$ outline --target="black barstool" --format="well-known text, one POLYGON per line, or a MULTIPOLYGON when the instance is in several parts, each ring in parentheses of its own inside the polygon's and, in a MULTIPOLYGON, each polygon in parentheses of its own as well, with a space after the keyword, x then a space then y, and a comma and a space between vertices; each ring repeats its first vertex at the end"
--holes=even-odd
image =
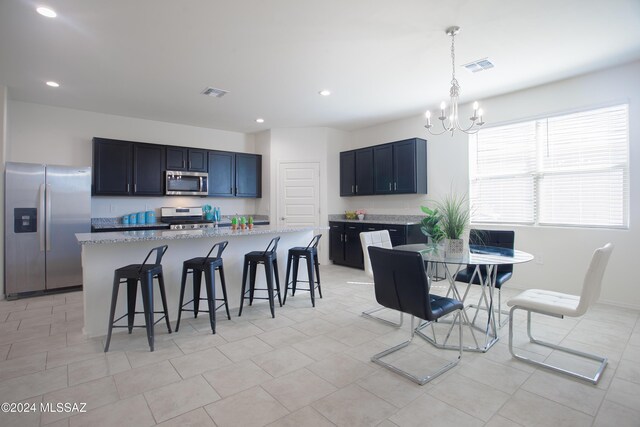
POLYGON ((228 319, 231 319, 228 306, 226 287, 223 266, 223 261, 221 256, 229 241, 223 241, 213 245, 206 257, 197 257, 184 261, 183 265, 179 307, 178 318, 175 330, 178 333, 182 311, 192 311, 195 319, 200 311, 209 313, 209 315, 212 333, 215 334, 216 320, 215 312, 224 305, 228 319), (193 299, 183 304, 186 283, 188 274, 193 274, 193 299), (223 294, 223 299, 216 298, 215 291, 215 270, 219 271, 221 287, 223 294), (207 298, 201 298, 200 295, 202 274, 204 271, 207 298), (205 299, 208 301, 208 310, 199 310, 199 301, 205 299), (183 307, 193 302, 193 309, 187 309, 183 307), (211 253, 217 248, 216 257, 210 257, 211 253), (216 307, 216 301, 223 301, 223 303, 216 307))
POLYGON ((241 299, 238 317, 241 316, 244 299, 249 299, 249 306, 253 303, 255 290, 268 290, 268 297, 257 297, 254 299, 268 299, 272 316, 275 317, 274 308, 274 296, 273 277, 275 276, 277 295, 280 306, 282 306, 280 291, 279 277, 277 263, 277 248, 280 237, 274 237, 270 242, 265 251, 255 251, 245 254, 243 272, 241 299), (256 271, 258 263, 265 265, 265 271, 267 284, 267 288, 255 288, 256 271), (246 291, 246 286, 247 272, 250 267, 250 288, 246 291), (248 297, 245 295, 249 293, 248 297))
POLYGON ((322 234, 319 234, 314 236, 309 244, 305 247, 294 247, 289 249, 286 274, 286 285, 283 303, 285 305, 290 283, 292 290, 292 296, 294 296, 296 291, 297 282, 304 282, 309 283, 309 289, 298 289, 304 291, 309 291, 313 308, 315 305, 315 288, 317 287, 320 298, 322 297, 318 259, 317 252, 317 247, 322 234), (309 280, 305 281, 297 279, 300 258, 305 258, 307 263, 307 272, 309 280), (293 275, 292 282, 289 282, 290 270, 293 264, 293 275), (315 269, 315 276, 317 280, 314 280, 314 267, 315 269))
POLYGON ((150 351, 154 351, 154 324, 165 318, 169 334, 171 333, 161 261, 168 247, 166 244, 150 250, 142 264, 132 264, 115 270, 114 276, 108 333, 104 352, 108 352, 113 328, 127 328, 130 335, 133 327, 146 327, 147 334, 150 351), (128 312, 114 321, 119 285, 127 283, 127 298, 128 312), (153 290, 153 278, 158 280, 164 312, 153 312, 154 307, 153 290), (140 281, 144 312, 135 312, 138 280, 140 281), (134 325, 135 314, 145 314, 145 325, 134 325), (129 317, 127 326, 117 326, 113 324, 125 317, 129 317), (153 252, 156 252, 156 259, 154 264, 146 264, 153 252), (154 323, 154 313, 160 313, 164 315, 154 323))

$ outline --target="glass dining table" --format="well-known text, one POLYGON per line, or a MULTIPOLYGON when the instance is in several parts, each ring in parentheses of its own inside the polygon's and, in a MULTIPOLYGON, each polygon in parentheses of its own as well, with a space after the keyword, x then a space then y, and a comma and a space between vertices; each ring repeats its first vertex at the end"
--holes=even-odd
MULTIPOLYGON (((453 298, 465 303, 469 288, 461 295, 455 284, 455 278, 460 269, 469 265, 475 265, 475 273, 479 280, 481 288, 481 299, 484 298, 487 310, 487 320, 481 329, 475 325, 476 316, 470 321, 465 309, 463 313, 462 320, 469 328, 474 345, 464 345, 465 351, 487 352, 498 340, 498 325, 496 321, 494 302, 494 295, 497 271, 500 265, 525 263, 533 260, 533 255, 519 250, 488 246, 472 245, 461 255, 453 256, 447 256, 445 250, 426 244, 395 245, 394 250, 412 251, 421 253, 424 260, 430 288, 438 264, 444 266, 444 275, 449 284, 447 295, 452 294, 453 298), (479 340, 474 332, 479 329, 483 332, 483 338, 479 340)), ((438 342, 435 337, 435 331, 431 322, 424 322, 416 328, 416 333, 437 347, 444 348, 457 349, 457 346, 447 344, 450 337, 451 328, 442 342, 438 342), (433 338, 425 334, 422 329, 431 325, 434 334, 433 338)))

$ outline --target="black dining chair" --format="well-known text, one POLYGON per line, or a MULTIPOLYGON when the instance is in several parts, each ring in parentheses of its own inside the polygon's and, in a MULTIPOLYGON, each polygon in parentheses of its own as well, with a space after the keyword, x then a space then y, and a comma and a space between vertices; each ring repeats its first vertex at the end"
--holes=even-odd
MULTIPOLYGON (((515 241, 515 232, 511 230, 488 230, 470 229, 469 244, 479 246, 504 248, 513 250, 515 241)), ((477 285, 486 285, 491 278, 488 276, 486 267, 469 264, 467 267, 458 272, 455 278, 455 282, 467 283, 467 287, 464 293, 463 301, 465 300, 472 284, 477 285)), ((507 323, 509 319, 506 319, 503 325, 501 318, 502 314, 508 315, 508 311, 502 310, 501 297, 501 288, 513 275, 513 264, 498 265, 495 274, 495 287, 498 291, 497 318, 500 327, 507 323)), ((486 310, 489 305, 484 286, 477 304, 470 304, 469 307, 477 309, 472 322, 474 324, 480 310, 486 310), (485 306, 481 305, 484 299, 485 306)))
POLYGON ((454 299, 431 294, 424 262, 421 254, 417 252, 403 251, 371 246, 368 249, 373 272, 376 301, 382 306, 411 315, 411 334, 410 339, 373 356, 372 361, 419 384, 423 385, 450 369, 458 363, 462 355, 462 329, 461 314, 464 307, 460 301, 454 299), (459 349, 458 357, 430 374, 417 376, 403 370, 398 367, 382 361, 383 357, 402 349, 410 344, 415 333, 414 322, 415 316, 428 322, 435 322, 439 319, 452 313, 455 315, 448 332, 450 334, 457 320, 459 328, 459 349))

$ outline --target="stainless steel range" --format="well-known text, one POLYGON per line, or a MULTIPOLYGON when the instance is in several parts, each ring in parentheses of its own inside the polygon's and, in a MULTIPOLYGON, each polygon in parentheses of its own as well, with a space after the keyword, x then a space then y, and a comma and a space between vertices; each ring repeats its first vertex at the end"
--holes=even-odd
POLYGON ((161 210, 161 222, 170 224, 170 229, 176 230, 180 230, 212 228, 214 227, 213 221, 203 219, 203 211, 201 207, 163 207, 161 210))

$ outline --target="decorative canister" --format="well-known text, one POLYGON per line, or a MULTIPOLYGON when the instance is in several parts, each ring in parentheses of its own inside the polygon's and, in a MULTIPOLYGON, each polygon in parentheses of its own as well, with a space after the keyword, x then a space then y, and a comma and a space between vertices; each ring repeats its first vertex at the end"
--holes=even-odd
POLYGON ((121 219, 121 223, 124 225, 128 225, 129 223, 129 217, 128 215, 124 215, 121 219))
POLYGON ((145 224, 146 218, 145 212, 140 212, 138 213, 137 214, 137 223, 140 224, 145 224))
POLYGON ((129 223, 132 224, 137 224, 137 214, 134 213, 129 215, 129 223))
POLYGON ((146 223, 149 224, 153 224, 156 222, 155 213, 154 211, 146 211, 146 223))

